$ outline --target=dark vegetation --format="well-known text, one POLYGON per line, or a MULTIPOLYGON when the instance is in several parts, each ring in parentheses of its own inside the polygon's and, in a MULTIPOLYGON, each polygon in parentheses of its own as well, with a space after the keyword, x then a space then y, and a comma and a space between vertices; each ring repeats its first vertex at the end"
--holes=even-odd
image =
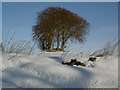
POLYGON ((88 61, 95 61, 97 58, 98 57, 90 57, 88 61))
POLYGON ((74 39, 80 42, 84 42, 86 38, 85 36, 89 33, 89 24, 86 20, 74 13, 70 11, 65 9, 66 8, 54 7, 49 7, 45 9, 40 12, 38 12, 37 20, 36 25, 33 26, 33 39, 38 41, 40 49, 41 48, 44 52, 44 50, 49 51, 65 51, 63 50, 67 47, 66 44, 69 39, 70 40, 74 39))
POLYGON ((87 66, 85 64, 81 62, 76 60, 77 59, 72 59, 70 60, 72 61, 68 62, 63 61, 62 64, 67 65, 71 65, 71 66, 75 65, 80 66, 87 66))
MULTIPOLYGON (((62 63, 63 65, 67 65, 74 66, 74 65, 79 66, 87 66, 85 64, 80 61, 77 61, 77 59, 72 59, 70 60, 72 61, 68 62, 63 61, 62 63)), ((89 61, 93 61, 92 62, 96 61, 97 57, 91 57, 87 60, 89 61)), ((91 66, 93 67, 92 64, 91 66)))

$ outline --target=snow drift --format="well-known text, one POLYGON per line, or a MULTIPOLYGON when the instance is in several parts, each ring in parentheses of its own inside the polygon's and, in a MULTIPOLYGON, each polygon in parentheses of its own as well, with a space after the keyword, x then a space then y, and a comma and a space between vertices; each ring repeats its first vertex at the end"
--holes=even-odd
POLYGON ((87 64, 87 66, 86 67, 78 66, 74 66, 62 65, 61 63, 63 59, 61 56, 62 54, 62 52, 47 52, 45 53, 33 53, 30 55, 22 55, 20 54, 9 60, 8 59, 16 54, 13 54, 15 53, 9 54, 3 53, 2 65, 2 87, 5 88, 118 88, 118 57, 116 56, 106 56, 97 58, 97 59, 94 63, 90 62, 92 63, 86 61, 88 57, 87 55, 84 55, 84 57, 80 57, 82 56, 78 53, 78 54, 71 55, 69 58, 68 55, 66 60, 77 57, 77 60, 79 60, 87 64), (90 63, 94 64, 94 68, 89 66, 90 63))

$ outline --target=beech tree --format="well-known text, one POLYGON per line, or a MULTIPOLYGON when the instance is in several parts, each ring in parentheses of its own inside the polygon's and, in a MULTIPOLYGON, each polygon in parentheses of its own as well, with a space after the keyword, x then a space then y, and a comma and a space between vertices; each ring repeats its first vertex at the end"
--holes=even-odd
POLYGON ((65 9, 66 8, 54 7, 49 7, 40 12, 38 12, 37 21, 36 25, 33 26, 33 38, 34 40, 38 40, 39 44, 39 46, 40 46, 42 50, 53 51, 54 49, 59 50, 60 50, 64 51, 65 47, 66 44, 69 39, 73 39, 73 38, 79 41, 80 42, 84 42, 86 38, 85 36, 89 33, 89 23, 84 19, 78 15, 70 11, 65 9))

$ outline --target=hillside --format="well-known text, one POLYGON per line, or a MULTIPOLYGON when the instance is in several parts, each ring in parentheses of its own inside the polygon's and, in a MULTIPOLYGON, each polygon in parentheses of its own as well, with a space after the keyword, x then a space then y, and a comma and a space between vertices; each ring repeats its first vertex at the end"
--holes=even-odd
POLYGON ((84 62, 87 66, 86 67, 78 66, 74 66, 62 65, 61 63, 65 55, 62 54, 62 52, 53 52, 49 53, 43 52, 45 53, 33 53, 30 55, 23 55, 19 54, 9 60, 8 59, 16 54, 8 54, 4 53, 3 55, 2 66, 2 82, 3 88, 117 88, 118 86, 118 60, 117 56, 113 56, 101 57, 97 58, 97 59, 94 63, 92 62, 87 62, 87 59, 88 57, 86 53, 84 56, 82 56, 78 53, 79 54, 74 53, 69 56, 69 54, 66 58, 66 60, 71 60, 69 59, 77 57, 77 60, 84 62), (94 65, 94 67, 91 67, 90 64, 94 65))

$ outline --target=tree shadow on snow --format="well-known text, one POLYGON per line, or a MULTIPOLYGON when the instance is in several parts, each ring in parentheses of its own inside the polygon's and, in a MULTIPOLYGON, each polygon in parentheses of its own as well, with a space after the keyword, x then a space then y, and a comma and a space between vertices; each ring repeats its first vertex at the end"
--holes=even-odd
MULTIPOLYGON (((78 68, 77 66, 68 66, 70 68, 73 69, 79 72, 80 75, 83 76, 81 78, 79 76, 78 79, 72 83, 68 85, 66 84, 66 86, 65 85, 61 85, 61 86, 63 86, 63 87, 68 87, 68 88, 87 88, 88 87, 88 83, 89 83, 92 76, 92 73, 85 69, 85 67, 79 66, 78 68), (78 80, 78 79, 80 79, 78 80), (79 81, 79 80, 81 80, 79 81)), ((63 61, 61 57, 48 57, 53 59, 62 65, 62 62, 63 61)), ((55 87, 60 87, 60 85, 59 84, 56 84, 54 83, 55 87)), ((62 72, 65 73, 65 72, 62 72)))
POLYGON ((56 57, 58 56, 54 57, 48 57, 55 60, 56 62, 61 63, 63 61, 61 57, 56 57))
MULTIPOLYGON (((48 73, 44 72, 40 72, 42 73, 38 75, 40 75, 40 77, 34 75, 29 73, 28 74, 26 69, 26 72, 21 71, 21 69, 18 69, 18 70, 14 68, 14 70, 11 69, 13 68, 10 68, 4 71, 4 74, 8 76, 7 77, 3 77, 2 80, 2 82, 5 82, 1 85, 5 88, 6 87, 12 86, 18 88, 26 88, 26 87, 27 85, 27 89, 28 88, 30 87, 34 87, 34 85, 32 85, 32 80, 31 82, 29 86, 28 87, 27 84, 28 86, 28 82, 25 82, 25 80, 30 80, 28 79, 37 80, 39 82, 41 82, 49 86, 57 88, 83 88, 87 88, 88 85, 87 85, 90 80, 92 76, 92 74, 84 68, 80 67, 71 66, 67 66, 67 67, 64 65, 62 66, 65 66, 64 70, 65 69, 70 68, 72 70, 74 70, 78 72, 80 76, 79 78, 79 76, 74 78, 77 78, 71 82, 67 81, 67 83, 63 82, 60 82, 56 83, 53 75, 57 74, 56 73, 52 73, 48 76, 44 78, 42 77, 41 76, 44 76, 48 73), (54 79, 50 81, 49 79, 51 78, 54 79), (17 79, 17 84, 16 82, 17 79)), ((61 61, 63 60, 59 57, 49 57, 53 59, 59 63, 63 62, 61 61)), ((25 64, 23 64, 19 67, 21 68, 24 68, 25 66, 31 64, 29 63, 25 64)), ((59 76, 58 79, 64 80, 62 79, 60 78, 62 77, 67 78, 64 76, 59 76)), ((43 88, 41 87, 35 87, 38 88, 43 88)), ((62 73, 66 73, 68 72, 64 72, 62 73)), ((85 89, 81 89, 83 90, 85 89)), ((34 84, 34 81, 33 82, 34 84)))
MULTIPOLYGON (((79 74, 83 77, 76 77, 79 79, 75 80, 74 81, 74 82, 67 84, 58 84, 54 83, 52 84, 56 87, 63 87, 68 88, 66 87, 71 88, 87 88, 88 85, 87 85, 89 82, 92 76, 92 74, 84 68, 75 66, 67 66, 70 68, 73 70, 73 69, 77 71, 78 73, 79 71, 79 74)), ((48 57, 53 59, 62 65, 62 61, 63 61, 61 57, 48 57)), ((53 83, 51 82, 50 82, 48 83, 53 83)), ((64 71, 63 73, 65 73, 64 71)), ((64 67, 64 69, 65 69, 65 68, 64 67)), ((67 68, 66 67, 66 69, 67 69, 67 68)))

